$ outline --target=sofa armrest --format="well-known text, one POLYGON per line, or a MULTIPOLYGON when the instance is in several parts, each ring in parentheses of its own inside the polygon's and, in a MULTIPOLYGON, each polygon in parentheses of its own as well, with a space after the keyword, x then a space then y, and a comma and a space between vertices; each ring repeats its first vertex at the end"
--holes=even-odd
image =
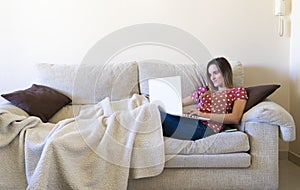
POLYGON ((273 126, 279 126, 280 136, 284 141, 294 141, 296 137, 296 133, 295 124, 294 120, 290 113, 289 113, 282 107, 274 102, 273 102, 269 100, 264 100, 266 101, 261 102, 246 112, 245 112, 241 121, 241 127, 240 125, 241 130, 245 130, 245 124, 248 122, 264 123, 273 126))
POLYGON ((270 125, 266 123, 250 122, 245 122, 245 133, 247 133, 249 138, 250 147, 251 147, 249 152, 251 155, 251 165, 249 170, 251 170, 251 174, 248 179, 255 181, 259 184, 266 184, 266 180, 272 182, 265 186, 262 185, 259 189, 278 189, 278 185, 279 171, 278 162, 279 156, 278 158, 279 139, 279 127, 270 125))

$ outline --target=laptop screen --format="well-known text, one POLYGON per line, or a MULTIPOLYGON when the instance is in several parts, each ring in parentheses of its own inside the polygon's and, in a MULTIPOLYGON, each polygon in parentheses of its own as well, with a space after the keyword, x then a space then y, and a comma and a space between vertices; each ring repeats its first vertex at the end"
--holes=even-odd
POLYGON ((158 78, 150 79, 148 80, 149 88, 149 95, 150 103, 153 103, 159 106, 159 108, 166 112, 167 113, 177 115, 181 115, 182 113, 182 106, 181 85, 181 80, 180 76, 173 76, 171 77, 158 78))

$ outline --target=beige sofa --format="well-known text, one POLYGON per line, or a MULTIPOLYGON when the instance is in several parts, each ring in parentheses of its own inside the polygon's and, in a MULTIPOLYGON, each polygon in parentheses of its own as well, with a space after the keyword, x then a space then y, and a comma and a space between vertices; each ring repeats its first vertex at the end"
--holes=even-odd
MULTIPOLYGON (((185 141, 164 137, 164 167, 161 173, 147 176, 130 178, 124 188, 131 189, 262 189, 278 189, 278 142, 280 137, 286 142, 295 140, 295 124, 290 114, 279 105, 269 100, 264 100, 245 112, 241 122, 238 126, 239 131, 228 133, 224 132, 207 138, 195 141, 185 141)), ((206 84, 205 73, 205 65, 179 64, 173 64, 155 60, 145 60, 136 62, 120 63, 92 66, 94 65, 64 65, 42 64, 37 65, 38 78, 36 82, 55 89, 71 98, 73 102, 63 107, 46 123, 53 128, 56 123, 60 123, 68 118, 75 118, 83 107, 96 104, 108 96, 113 102, 129 98, 134 94, 148 94, 147 78, 181 75, 183 84, 182 95, 186 96, 197 87, 206 84)), ((31 181, 31 174, 29 166, 38 161, 28 160, 25 153, 25 157, 20 157, 24 152, 22 140, 18 135, 24 135, 24 139, 29 137, 21 133, 24 129, 20 129, 17 136, 11 137, 10 143, 0 143, 0 170, 1 176, 0 189, 25 189, 31 181)), ((4 126, 7 112, 20 116, 21 119, 28 118, 29 114, 9 103, 0 106, 0 124, 4 126)), ((231 62, 233 68, 235 85, 243 86, 243 66, 238 62, 231 62)), ((76 184, 65 186, 63 181, 55 188, 72 189, 77 189, 76 184)), ((48 134, 41 134, 38 129, 33 128, 33 134, 46 138, 48 134)), ((50 189, 56 189, 53 187, 46 186, 50 189)), ((49 180, 55 177, 50 175, 49 180)), ((117 181, 119 179, 111 179, 117 181)))

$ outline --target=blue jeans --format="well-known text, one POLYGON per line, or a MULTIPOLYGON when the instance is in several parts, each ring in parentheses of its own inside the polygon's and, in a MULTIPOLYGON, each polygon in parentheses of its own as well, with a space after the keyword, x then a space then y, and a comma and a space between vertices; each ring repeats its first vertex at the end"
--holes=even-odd
POLYGON ((210 127, 208 127, 199 120, 183 117, 171 115, 162 111, 160 111, 161 119, 162 121, 163 135, 167 137, 170 137, 183 140, 195 140, 203 138, 211 135, 216 134, 210 127))

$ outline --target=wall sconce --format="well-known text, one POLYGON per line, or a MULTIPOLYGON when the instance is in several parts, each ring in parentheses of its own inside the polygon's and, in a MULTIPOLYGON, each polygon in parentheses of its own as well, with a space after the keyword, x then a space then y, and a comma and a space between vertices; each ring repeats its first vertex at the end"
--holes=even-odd
POLYGON ((280 37, 282 37, 284 33, 284 17, 286 12, 285 7, 286 7, 285 2, 286 4, 285 0, 275 0, 275 5, 274 12, 275 16, 278 16, 278 33, 280 37))

